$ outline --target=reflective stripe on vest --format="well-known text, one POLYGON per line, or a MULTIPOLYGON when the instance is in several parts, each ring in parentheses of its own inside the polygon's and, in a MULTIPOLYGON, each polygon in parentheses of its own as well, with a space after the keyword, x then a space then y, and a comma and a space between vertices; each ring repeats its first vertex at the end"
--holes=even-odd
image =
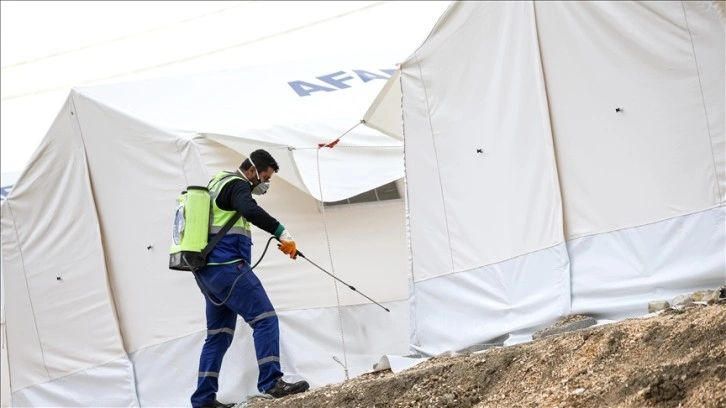
MULTIPOLYGON (((243 227, 233 227, 226 233, 229 234, 239 234, 244 235, 251 238, 251 236, 250 231, 247 230, 243 227)), ((211 226, 209 231, 211 234, 215 234, 222 230, 224 228, 221 226, 211 226)))
MULTIPOLYGON (((214 179, 210 181, 209 186, 212 208, 212 213, 210 221, 210 233, 214 234, 220 231, 235 214, 235 211, 228 211, 220 209, 216 203, 216 199, 224 186, 234 179, 245 180, 234 173, 223 171, 217 174, 214 179)), ((251 224, 243 217, 240 218, 226 234, 237 234, 251 237, 251 224)))

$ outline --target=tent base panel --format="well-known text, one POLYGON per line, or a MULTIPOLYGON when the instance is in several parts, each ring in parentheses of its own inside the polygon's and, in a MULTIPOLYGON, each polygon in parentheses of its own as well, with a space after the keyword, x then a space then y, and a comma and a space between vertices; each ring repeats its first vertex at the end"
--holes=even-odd
POLYGON ((660 300, 671 300, 676 296, 703 289, 714 289, 726 283, 726 206, 712 209, 651 224, 571 240, 567 243, 572 265, 572 305, 573 313, 590 315, 597 318, 616 319, 646 315, 649 301, 660 300))
POLYGON ((422 356, 434 356, 446 351, 455 351, 478 344, 502 338, 508 334, 540 328, 569 313, 569 261, 565 244, 558 245, 501 262, 464 272, 455 273, 414 283, 411 299, 412 307, 412 347, 422 356))
MULTIPOLYGON (((403 355, 408 353, 408 306, 405 300, 383 303, 392 312, 388 313, 373 304, 340 307, 340 316, 337 307, 277 312, 280 324, 281 366, 287 381, 307 380, 312 388, 345 381, 346 374, 342 364, 347 363, 348 377, 352 378, 374 370, 374 365, 386 354, 403 355), (343 351, 340 325, 342 319, 344 329, 345 355, 343 351)), ((136 351, 131 356, 138 381, 137 388, 141 406, 189 406, 189 399, 196 386, 199 357, 207 331, 200 331, 187 336, 136 351)), ((220 374, 218 400, 224 402, 241 402, 259 393, 256 387, 258 373, 251 328, 239 319, 233 341, 225 356, 220 374)))
POLYGON ((125 357, 105 364, 68 375, 48 382, 27 387, 12 393, 12 406, 56 407, 139 407, 136 391, 133 369, 130 361, 125 357))

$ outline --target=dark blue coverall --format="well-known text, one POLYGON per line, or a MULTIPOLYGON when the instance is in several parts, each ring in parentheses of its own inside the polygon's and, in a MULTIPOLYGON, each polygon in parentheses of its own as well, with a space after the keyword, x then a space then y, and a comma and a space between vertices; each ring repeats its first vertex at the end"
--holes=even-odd
MULTIPOLYGON (((250 268, 252 243, 249 231, 249 222, 278 237, 284 229, 282 225, 259 206, 251 195, 251 186, 249 182, 233 173, 221 172, 210 183, 210 193, 214 212, 227 212, 232 214, 214 213, 230 216, 236 211, 242 214, 242 224, 247 224, 246 233, 236 226, 219 241, 209 255, 207 266, 195 272, 200 286, 213 301, 219 304, 229 296, 225 304, 218 306, 214 304, 205 296, 206 308, 207 334, 200 357, 197 388, 191 397, 192 407, 208 406, 215 400, 218 389, 218 378, 223 358, 232 341, 236 325, 237 315, 241 316, 252 328, 257 361, 259 367, 258 390, 263 392, 272 387, 282 375, 279 358, 279 328, 277 315, 259 279, 250 268), (231 294, 230 290, 237 279, 231 294)), ((210 241, 214 234, 210 234, 210 241)))

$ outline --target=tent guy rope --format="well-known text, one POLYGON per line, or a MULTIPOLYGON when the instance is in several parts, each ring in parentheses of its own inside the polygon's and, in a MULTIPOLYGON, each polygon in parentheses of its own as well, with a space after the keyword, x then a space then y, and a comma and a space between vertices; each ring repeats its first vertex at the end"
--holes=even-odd
MULTIPOLYGON (((321 145, 316 152, 316 159, 318 182, 321 206, 321 213, 323 220, 327 247, 332 274, 331 276, 335 277, 335 269, 332 257, 332 252, 330 244, 330 240, 324 202, 320 169, 320 161, 319 154, 322 147, 321 145)), ((346 380, 349 380, 348 364, 346 351, 341 309, 338 287, 337 283, 334 283, 338 313, 341 338, 341 342, 343 354, 343 363, 341 364, 343 367, 346 380)), ((340 140, 340 136, 335 142, 331 147, 335 145, 340 140)), ((356 127, 354 126, 351 130, 356 127)))

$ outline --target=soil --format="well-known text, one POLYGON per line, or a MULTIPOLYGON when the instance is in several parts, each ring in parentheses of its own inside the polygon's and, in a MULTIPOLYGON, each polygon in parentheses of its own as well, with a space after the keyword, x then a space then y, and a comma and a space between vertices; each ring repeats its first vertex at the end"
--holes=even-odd
POLYGON ((670 309, 656 314, 554 335, 525 343, 468 354, 433 358, 406 370, 394 374, 389 370, 365 374, 342 383, 329 385, 277 400, 255 399, 246 404, 245 408, 310 407, 550 407, 705 407, 726 408, 726 299, 711 305, 696 304, 682 309, 670 309))

